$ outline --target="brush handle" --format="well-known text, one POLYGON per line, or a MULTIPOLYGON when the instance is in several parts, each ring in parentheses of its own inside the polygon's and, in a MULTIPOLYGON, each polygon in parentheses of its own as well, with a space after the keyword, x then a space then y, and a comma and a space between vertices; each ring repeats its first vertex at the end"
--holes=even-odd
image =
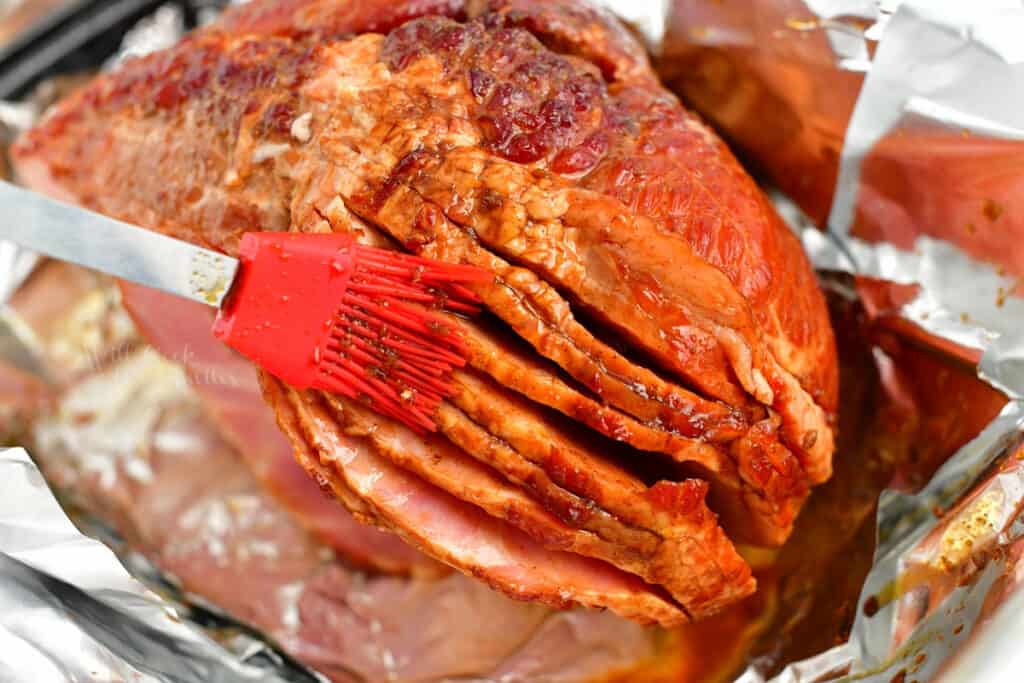
POLYGON ((47 256, 83 266, 142 285, 162 290, 219 308, 234 281, 239 262, 231 257, 153 232, 68 204, 51 199, 0 180, 0 237, 47 256))

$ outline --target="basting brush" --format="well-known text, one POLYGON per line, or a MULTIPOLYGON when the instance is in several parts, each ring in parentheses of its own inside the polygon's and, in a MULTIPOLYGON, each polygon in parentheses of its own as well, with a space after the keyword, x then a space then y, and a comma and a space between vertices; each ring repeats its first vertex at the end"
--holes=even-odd
POLYGON ((491 279, 486 270, 360 245, 350 235, 255 232, 243 234, 236 258, 133 226, 0 181, 0 237, 49 256, 217 307, 213 335, 292 387, 318 389, 355 399, 421 432, 437 430, 433 416, 441 401, 452 394, 451 372, 465 364, 465 347, 456 327, 442 312, 470 315, 478 311, 479 301, 467 285, 491 279))

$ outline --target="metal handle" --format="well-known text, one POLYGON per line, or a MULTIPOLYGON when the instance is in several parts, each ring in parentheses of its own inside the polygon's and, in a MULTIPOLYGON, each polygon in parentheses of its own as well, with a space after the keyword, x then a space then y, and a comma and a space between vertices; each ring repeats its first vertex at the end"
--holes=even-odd
POLYGON ((53 200, 31 191, 0 181, 0 238, 7 239, 47 256, 77 264, 146 286, 156 288, 219 308, 238 270, 238 261, 234 258, 156 233, 74 206, 53 200))

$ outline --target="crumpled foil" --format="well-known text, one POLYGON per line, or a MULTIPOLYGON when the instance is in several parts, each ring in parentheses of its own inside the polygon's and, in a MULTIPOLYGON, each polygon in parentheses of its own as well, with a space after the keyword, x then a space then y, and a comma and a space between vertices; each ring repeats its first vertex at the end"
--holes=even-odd
MULTIPOLYGON (((999 157, 1020 159, 1024 137, 1024 42, 1024 2, 989 0, 967 4, 944 0, 890 2, 751 0, 744 15, 714 6, 711 14, 726 12, 727 21, 705 25, 692 41, 736 49, 779 50, 778 58, 791 68, 847 85, 852 81, 843 72, 867 72, 844 133, 835 188, 823 233, 790 201, 780 197, 780 208, 800 235, 816 267, 916 288, 889 313, 911 324, 924 340, 950 342, 963 358, 977 359, 979 375, 1011 399, 997 418, 947 462, 917 495, 885 491, 878 506, 876 558, 863 588, 849 641, 810 659, 788 665, 771 683, 804 683, 824 680, 891 682, 1019 680, 1020 651, 1008 634, 1021 628, 1019 580, 1024 513, 1024 447, 1024 297, 1019 219, 1014 210, 1024 172, 999 157), (974 154, 984 161, 969 168, 976 175, 959 178, 944 167, 968 160, 974 154), (909 158, 907 144, 949 146, 909 158), (800 31, 802 40, 755 40, 800 31)), ((821 112, 806 102, 800 104, 810 129, 821 112)), ((744 683, 763 683, 766 679, 752 667, 738 679, 744 683)), ((839 100, 850 91, 838 87, 839 100)))
MULTIPOLYGON (((902 306, 901 316, 930 333, 985 352, 981 362, 984 376, 1012 396, 1021 397, 1024 384, 1024 279, 1024 260, 1019 162, 1024 143, 1024 3, 989 0, 971 3, 932 0, 904 2, 889 22, 847 129, 836 194, 827 225, 845 244, 844 254, 854 260, 845 268, 889 281, 921 284, 919 295, 902 306), (912 147, 938 147, 930 156, 910 157, 912 147), (882 186, 899 175, 910 188, 895 190, 882 186), (932 183, 932 188, 913 188, 913 174, 924 176, 920 184, 932 183)), ((831 260, 829 255, 812 247, 812 253, 822 260, 831 260)))
POLYGON ((193 627, 184 623, 176 612, 130 576, 107 546, 81 535, 50 492, 43 477, 23 449, 0 450, 0 658, 0 679, 7 683, 62 683, 68 681, 89 681, 95 683, 158 683, 168 680, 199 683, 283 683, 313 679, 284 676, 274 668, 254 666, 228 655, 222 648, 193 627))
MULTIPOLYGON (((0 449, 0 659, 0 681, 7 683, 63 683, 70 680, 94 683, 161 683, 168 680, 201 683, 303 683, 322 679, 282 658, 263 642, 245 634, 235 635, 228 649, 183 619, 179 610, 132 577, 107 546, 80 533, 53 496, 37 467, 22 448, 0 449)), ((38 344, 27 327, 1 302, 6 302, 40 262, 35 254, 13 243, 0 241, 0 355, 11 365, 47 379, 38 344)), ((181 37, 185 25, 179 8, 168 4, 125 36, 123 54, 140 55, 172 44, 181 37)), ((0 143, 5 147, 17 133, 31 125, 42 111, 39 100, 0 103, 0 143)), ((134 567, 153 574, 152 568, 134 567)))
MULTIPOLYGON (((688 81, 673 79, 673 60, 701 78, 722 80, 732 91, 722 94, 719 125, 737 124, 741 144, 750 102, 803 111, 809 120, 784 131, 746 130, 765 155, 793 155, 791 187, 780 177, 771 178, 798 199, 800 208, 780 197, 778 205, 801 236, 816 267, 915 287, 889 314, 907 321, 927 339, 947 342, 978 366, 978 374, 1011 398, 998 417, 946 462, 916 495, 887 491, 878 504, 876 557, 860 596, 850 640, 809 659, 789 664, 770 683, 806 683, 831 680, 893 682, 1017 680, 1024 653, 1007 634, 1024 630, 1024 591, 1016 590, 1024 576, 1024 401, 1024 305, 1019 278, 1024 275, 1024 254, 1017 245, 975 237, 983 228, 1017 220, 1012 192, 1024 174, 1010 166, 991 171, 1005 179, 1000 197, 970 194, 978 189, 927 181, 930 168, 902 170, 914 188, 915 213, 895 211, 908 196, 886 196, 884 162, 900 151, 903 139, 949 142, 957 136, 986 153, 1009 148, 1024 137, 1024 4, 1017 0, 823 0, 749 0, 717 4, 696 0, 600 0, 634 26, 657 58, 667 64, 666 79, 686 97, 688 81), (787 81, 808 86, 789 88, 784 102, 745 75, 755 71, 785 92, 787 81), (715 61, 727 47, 744 56, 737 61, 715 61), (927 214, 929 206, 939 206, 946 213, 927 214), (823 233, 810 220, 830 228, 823 233)), ((58 661, 67 670, 83 670, 99 661, 111 672, 132 672, 141 636, 131 629, 107 632, 73 655, 62 650, 58 661)), ((166 10, 130 36, 126 49, 138 55, 176 40, 181 24, 166 10)), ((129 623, 138 600, 164 614, 142 590, 114 593, 87 582, 76 598, 99 597, 129 623)), ((244 664, 189 630, 181 648, 211 645, 195 662, 214 662, 232 675, 248 675, 244 664)), ((53 579, 34 573, 39 601, 54 605, 53 579)), ((53 639, 49 629, 24 645, 42 653, 53 639)), ((767 678, 752 666, 736 680, 744 683, 765 683, 767 678)), ((62 603, 72 628, 86 622, 68 602, 62 603)), ((26 120, 25 109, 0 106, 0 117, 7 110, 26 120)), ((62 554, 61 565, 75 564, 70 554, 62 554)), ((165 645, 183 633, 167 631, 165 645)), ((22 453, 13 462, 30 468, 22 453)))

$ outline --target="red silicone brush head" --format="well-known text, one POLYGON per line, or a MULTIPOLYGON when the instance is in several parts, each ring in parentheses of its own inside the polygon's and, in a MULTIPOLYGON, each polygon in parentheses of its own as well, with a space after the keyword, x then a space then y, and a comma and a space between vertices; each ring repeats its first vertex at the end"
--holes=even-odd
POLYGON ((355 399, 422 432, 436 430, 433 416, 440 402, 451 394, 450 373, 465 364, 463 342, 453 321, 439 311, 473 313, 479 301, 463 284, 490 279, 486 271, 359 245, 347 234, 249 233, 243 236, 239 252, 242 268, 230 295, 213 328, 216 336, 283 381, 298 388, 316 388, 355 399))

